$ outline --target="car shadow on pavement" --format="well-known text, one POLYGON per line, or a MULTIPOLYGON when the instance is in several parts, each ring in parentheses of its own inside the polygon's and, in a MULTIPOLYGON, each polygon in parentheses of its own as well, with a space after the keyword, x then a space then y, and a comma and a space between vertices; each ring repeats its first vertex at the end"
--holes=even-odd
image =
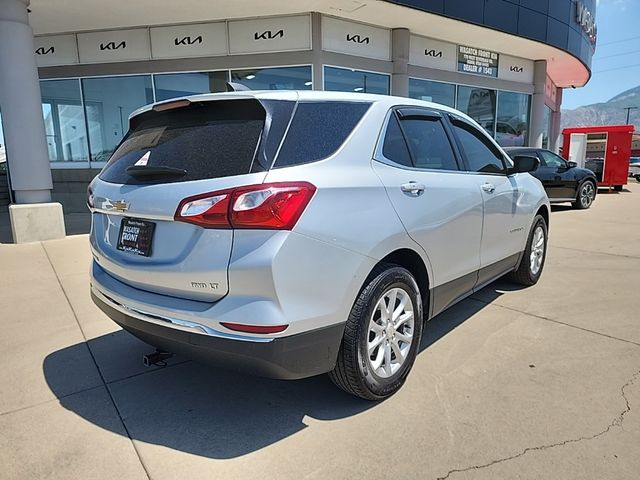
POLYGON ((555 213, 556 212, 560 212, 571 211, 575 210, 572 206, 571 204, 551 204, 551 211, 555 213))
MULTIPOLYGON (((124 433, 112 416, 119 415, 132 439, 210 458, 227 459, 248 454, 291 436, 317 421, 333 421, 357 415, 380 404, 348 395, 334 386, 326 375, 295 381, 279 381, 247 376, 177 358, 167 367, 144 370, 140 367, 142 354, 151 352, 152 348, 123 331, 118 331, 53 352, 44 359, 43 370, 48 385, 63 407, 95 425, 120 434, 124 433), (72 394, 74 379, 83 385, 91 384, 86 378, 90 373, 86 363, 91 360, 87 346, 98 364, 118 411, 106 411, 87 401, 82 401, 82 394, 72 394)), ((424 350, 463 323, 487 304, 469 298, 431 320, 425 328, 420 351, 424 350)))

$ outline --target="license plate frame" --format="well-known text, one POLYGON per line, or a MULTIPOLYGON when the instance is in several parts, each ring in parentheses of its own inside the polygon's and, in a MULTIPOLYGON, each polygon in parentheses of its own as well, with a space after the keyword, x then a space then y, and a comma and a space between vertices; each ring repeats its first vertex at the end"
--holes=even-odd
POLYGON ((118 234, 117 249, 129 253, 147 257, 151 256, 152 252, 153 239, 156 223, 129 217, 124 217, 121 222, 120 228, 118 234))

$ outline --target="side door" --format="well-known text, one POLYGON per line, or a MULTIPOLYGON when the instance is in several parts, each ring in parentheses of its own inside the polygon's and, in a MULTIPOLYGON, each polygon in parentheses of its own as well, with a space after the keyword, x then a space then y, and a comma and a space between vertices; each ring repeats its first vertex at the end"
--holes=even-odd
POLYGON ((506 159, 492 139, 464 119, 451 115, 450 120, 451 126, 464 159, 465 168, 481 193, 483 198, 484 215, 480 253, 480 270, 478 278, 478 285, 482 285, 515 267, 528 233, 528 215, 518 209, 519 192, 517 175, 508 176, 506 159))
POLYGON ((534 156, 535 154, 540 161, 540 164, 538 168, 533 174, 542 182, 548 197, 551 201, 563 198, 560 189, 561 182, 560 181, 560 176, 558 175, 557 168, 552 165, 548 165, 545 158, 541 155, 540 151, 532 151, 534 156))
POLYGON ((546 169, 551 170, 554 180, 554 199, 571 199, 576 197, 578 185, 578 180, 574 169, 568 167, 568 163, 564 159, 548 150, 540 150, 539 153, 541 160, 541 165, 544 163, 546 169))
POLYGON ((473 178, 461 170, 458 155, 442 114, 437 111, 413 107, 394 109, 389 113, 384 133, 376 150, 373 168, 381 180, 392 204, 411 238, 423 248, 431 263, 433 275, 430 286, 434 291, 432 310, 434 315, 474 287, 480 262, 480 245, 482 230, 482 195, 473 178))

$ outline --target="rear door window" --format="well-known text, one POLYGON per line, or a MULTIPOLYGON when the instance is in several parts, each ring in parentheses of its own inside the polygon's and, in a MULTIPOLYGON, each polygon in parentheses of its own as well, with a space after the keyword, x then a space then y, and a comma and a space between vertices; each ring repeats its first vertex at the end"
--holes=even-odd
POLYGON ((371 104, 367 102, 336 102, 302 102, 298 104, 284 142, 276 159, 274 167, 286 167, 313 162, 329 157, 337 151, 354 129, 369 108, 371 104))
POLYGON ((415 167, 423 169, 452 170, 459 170, 452 147, 441 121, 439 118, 424 118, 409 118, 401 120, 401 125, 406 137, 415 167))
POLYGON ((183 107, 160 112, 152 111, 146 112, 133 119, 131 129, 112 156, 100 176, 102 180, 113 183, 134 184, 162 183, 210 179, 250 173, 252 169, 265 124, 266 111, 258 101, 252 99, 199 102, 183 107), (147 178, 133 177, 126 170, 134 165, 185 170, 185 175, 147 178))
POLYGON ((414 108, 400 110, 391 113, 385 134, 382 149, 382 155, 388 160, 400 165, 422 169, 455 171, 459 168, 453 148, 439 114, 414 108))

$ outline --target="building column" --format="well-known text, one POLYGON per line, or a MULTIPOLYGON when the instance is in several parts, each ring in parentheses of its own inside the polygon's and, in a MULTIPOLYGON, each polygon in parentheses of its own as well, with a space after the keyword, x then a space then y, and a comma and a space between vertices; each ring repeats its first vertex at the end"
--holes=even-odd
POLYGON ((313 12, 311 17, 312 31, 312 54, 313 76, 312 80, 313 82, 313 90, 323 90, 323 66, 322 37, 321 27, 322 23, 321 14, 317 12, 313 12))
POLYGON ((28 20, 28 0, 0 0, 0 102, 10 180, 17 204, 27 204, 10 206, 10 212, 14 241, 18 242, 57 238, 64 234, 61 205, 48 203, 51 199, 52 179, 47 151, 38 75, 34 52, 33 33, 28 20), (40 204, 36 207, 30 208, 31 204, 40 204))
POLYGON ((559 152, 561 141, 561 109, 563 89, 561 88, 556 88, 556 100, 555 109, 551 115, 551 123, 549 143, 549 149, 556 153, 559 152))
POLYGON ((410 42, 410 33, 408 28, 397 28, 392 30, 392 54, 393 70, 391 82, 391 94, 396 96, 409 97, 409 81, 408 70, 410 42))
POLYGON ((543 139, 544 126, 545 93, 546 75, 546 60, 540 60, 534 62, 534 93, 532 99, 532 104, 530 125, 529 147, 541 148, 543 139))

